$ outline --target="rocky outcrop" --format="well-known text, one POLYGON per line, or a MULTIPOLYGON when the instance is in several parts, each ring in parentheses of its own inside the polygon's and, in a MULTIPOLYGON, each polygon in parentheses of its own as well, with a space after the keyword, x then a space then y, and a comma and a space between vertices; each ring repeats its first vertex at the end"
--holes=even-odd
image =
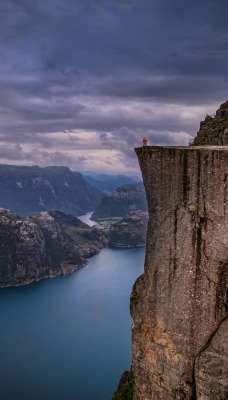
POLYGON ((80 173, 72 172, 68 167, 49 167, 41 168, 37 166, 28 167, 24 166, 0 165, 0 207, 7 208, 21 216, 34 215, 42 211, 47 211, 52 209, 56 209, 76 215, 80 215, 84 214, 89 210, 94 210, 99 203, 102 196, 101 192, 85 181, 80 173))
POLYGON ((196 146, 201 145, 228 145, 228 100, 221 105, 214 115, 206 115, 205 119, 200 124, 200 129, 197 135, 192 144, 192 145, 196 146))
POLYGON ((132 371, 127 370, 126 372, 125 370, 121 377, 117 390, 113 395, 112 398, 112 400, 132 400, 134 392, 134 377, 132 373, 132 371))
POLYGON ((99 220, 107 218, 119 217, 123 217, 133 210, 138 210, 147 211, 147 205, 145 191, 144 187, 142 183, 137 183, 135 184, 129 184, 123 185, 114 191, 111 196, 106 196, 102 198, 100 203, 92 215, 91 220, 99 220))
POLYGON ((20 284, 29 282, 40 278, 40 276, 47 276, 48 272, 45 266, 46 253, 45 248, 45 239, 42 231, 33 220, 29 218, 22 220, 17 216, 8 210, 0 209, 0 286, 7 286, 20 284))
POLYGON ((64 213, 60 211, 55 210, 53 211, 45 212, 41 213, 35 218, 42 228, 44 232, 45 231, 51 235, 51 238, 54 235, 58 236, 58 229, 61 229, 62 235, 72 242, 75 250, 81 257, 86 258, 90 257, 98 253, 102 248, 108 244, 109 238, 109 231, 108 227, 98 226, 93 226, 91 227, 81 221, 73 215, 64 213), (52 222, 49 222, 50 216, 57 229, 51 229, 52 222))
POLYGON ((131 248, 145 246, 148 220, 148 213, 138 210, 130 213, 120 221, 110 226, 110 247, 119 248, 131 248))
POLYGON ((136 149, 144 181, 148 203, 149 217, 145 264, 145 272, 135 283, 131 298, 131 314, 133 319, 132 336, 132 368, 135 380, 134 400, 170 400, 177 399, 188 400, 192 399, 223 400, 228 399, 228 381, 227 377, 228 365, 227 317, 228 307, 228 148, 200 147, 175 148, 161 147, 145 147, 136 149))
POLYGON ((73 272, 87 264, 86 258, 99 252, 107 243, 107 232, 96 227, 90 227, 72 215, 57 211, 43 212, 33 218, 29 217, 21 218, 7 209, 0 208, 0 287, 20 285, 32 282, 45 278, 73 272))

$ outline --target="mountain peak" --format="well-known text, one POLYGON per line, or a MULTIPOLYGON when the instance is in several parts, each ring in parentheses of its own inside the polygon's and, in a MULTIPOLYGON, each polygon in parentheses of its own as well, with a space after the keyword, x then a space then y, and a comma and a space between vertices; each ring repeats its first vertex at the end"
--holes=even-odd
POLYGON ((215 114, 210 115, 206 115, 204 121, 201 121, 199 130, 192 144, 194 146, 210 145, 227 146, 228 144, 228 99, 219 107, 215 114))

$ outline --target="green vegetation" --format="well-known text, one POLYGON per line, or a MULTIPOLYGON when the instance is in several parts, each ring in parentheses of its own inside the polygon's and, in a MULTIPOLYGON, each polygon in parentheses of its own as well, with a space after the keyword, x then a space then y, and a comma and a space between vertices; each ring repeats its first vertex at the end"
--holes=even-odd
POLYGON ((208 126, 213 127, 213 126, 218 127, 223 126, 228 124, 228 118, 223 118, 209 117, 205 117, 205 120, 203 121, 204 125, 206 123, 208 126))
POLYGON ((135 380, 134 382, 134 378, 132 378, 125 383, 123 383, 113 395, 112 398, 112 400, 131 400, 133 399, 135 380))
POLYGON ((205 139, 205 137, 201 137, 199 136, 194 139, 194 141, 189 145, 194 146, 201 146, 214 145, 218 145, 219 143, 218 144, 218 140, 217 138, 211 139, 205 139))
POLYGON ((47 263, 48 267, 55 268, 53 269, 58 268, 62 261, 64 261, 66 257, 65 250, 62 244, 60 243, 56 240, 52 239, 50 233, 43 230, 43 234, 45 239, 46 247, 47 259, 47 263))
POLYGON ((227 116, 221 117, 214 114, 210 115, 206 115, 204 121, 201 122, 199 131, 192 143, 190 140, 189 145, 192 146, 203 146, 222 145, 227 144, 228 140, 228 120, 227 116))
POLYGON ((78 253, 73 251, 68 242, 68 239, 70 242, 70 238, 60 239, 53 239, 51 236, 50 232, 49 232, 44 229, 42 229, 45 240, 46 246, 46 259, 47 267, 52 269, 53 270, 58 269, 62 262, 70 263, 78 265, 82 265, 82 259, 78 253))
POLYGON ((215 114, 209 115, 211 114, 206 114, 205 119, 205 121, 207 121, 211 120, 215 118, 215 114))
POLYGON ((78 230, 80 230, 76 227, 72 226, 67 226, 65 227, 64 228, 64 229, 67 235, 72 236, 74 236, 78 234, 78 230))
POLYGON ((118 222, 123 218, 119 217, 109 217, 105 218, 99 217, 101 218, 97 218, 96 221, 100 223, 105 222, 103 223, 113 224, 118 222))

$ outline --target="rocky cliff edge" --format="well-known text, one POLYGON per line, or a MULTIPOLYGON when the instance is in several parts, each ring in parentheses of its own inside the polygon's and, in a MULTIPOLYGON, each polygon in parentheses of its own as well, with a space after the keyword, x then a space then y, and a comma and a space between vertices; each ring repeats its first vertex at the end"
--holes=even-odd
POLYGON ((175 399, 228 400, 228 321, 227 317, 228 307, 228 147, 210 147, 147 147, 136 149, 145 184, 149 213, 148 233, 144 273, 135 283, 131 298, 131 314, 133 319, 132 336, 132 369, 135 380, 134 400, 171 400, 175 399))

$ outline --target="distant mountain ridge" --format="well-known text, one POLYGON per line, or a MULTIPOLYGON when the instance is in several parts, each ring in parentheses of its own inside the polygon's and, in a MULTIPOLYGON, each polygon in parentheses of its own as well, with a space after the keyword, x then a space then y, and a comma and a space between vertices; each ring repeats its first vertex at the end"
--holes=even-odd
POLYGON ((115 190, 110 196, 105 196, 101 199, 100 203, 92 215, 91 220, 98 220, 103 218, 118 217, 124 217, 132 211, 138 210, 147 211, 147 203, 145 191, 143 183, 139 183, 129 184, 123 185, 115 190))
POLYGON ((148 221, 148 212, 139 210, 135 210, 137 211, 132 211, 120 221, 110 226, 110 231, 109 246, 115 248, 131 248, 145 246, 146 242, 147 227, 148 221))
POLYGON ((94 187, 105 193, 110 194, 116 189, 121 186, 125 184, 133 184, 137 183, 141 180, 136 177, 134 178, 123 175, 114 175, 100 174, 98 175, 91 176, 87 175, 83 175, 84 179, 94 187))
POLYGON ((7 208, 22 216, 34 214, 52 209, 56 209, 71 213, 75 215, 81 215, 90 210, 94 210, 98 204, 102 196, 101 192, 86 181, 80 173, 73 172, 67 167, 52 166, 42 168, 38 166, 22 166, 0 165, 0 207, 7 208))

